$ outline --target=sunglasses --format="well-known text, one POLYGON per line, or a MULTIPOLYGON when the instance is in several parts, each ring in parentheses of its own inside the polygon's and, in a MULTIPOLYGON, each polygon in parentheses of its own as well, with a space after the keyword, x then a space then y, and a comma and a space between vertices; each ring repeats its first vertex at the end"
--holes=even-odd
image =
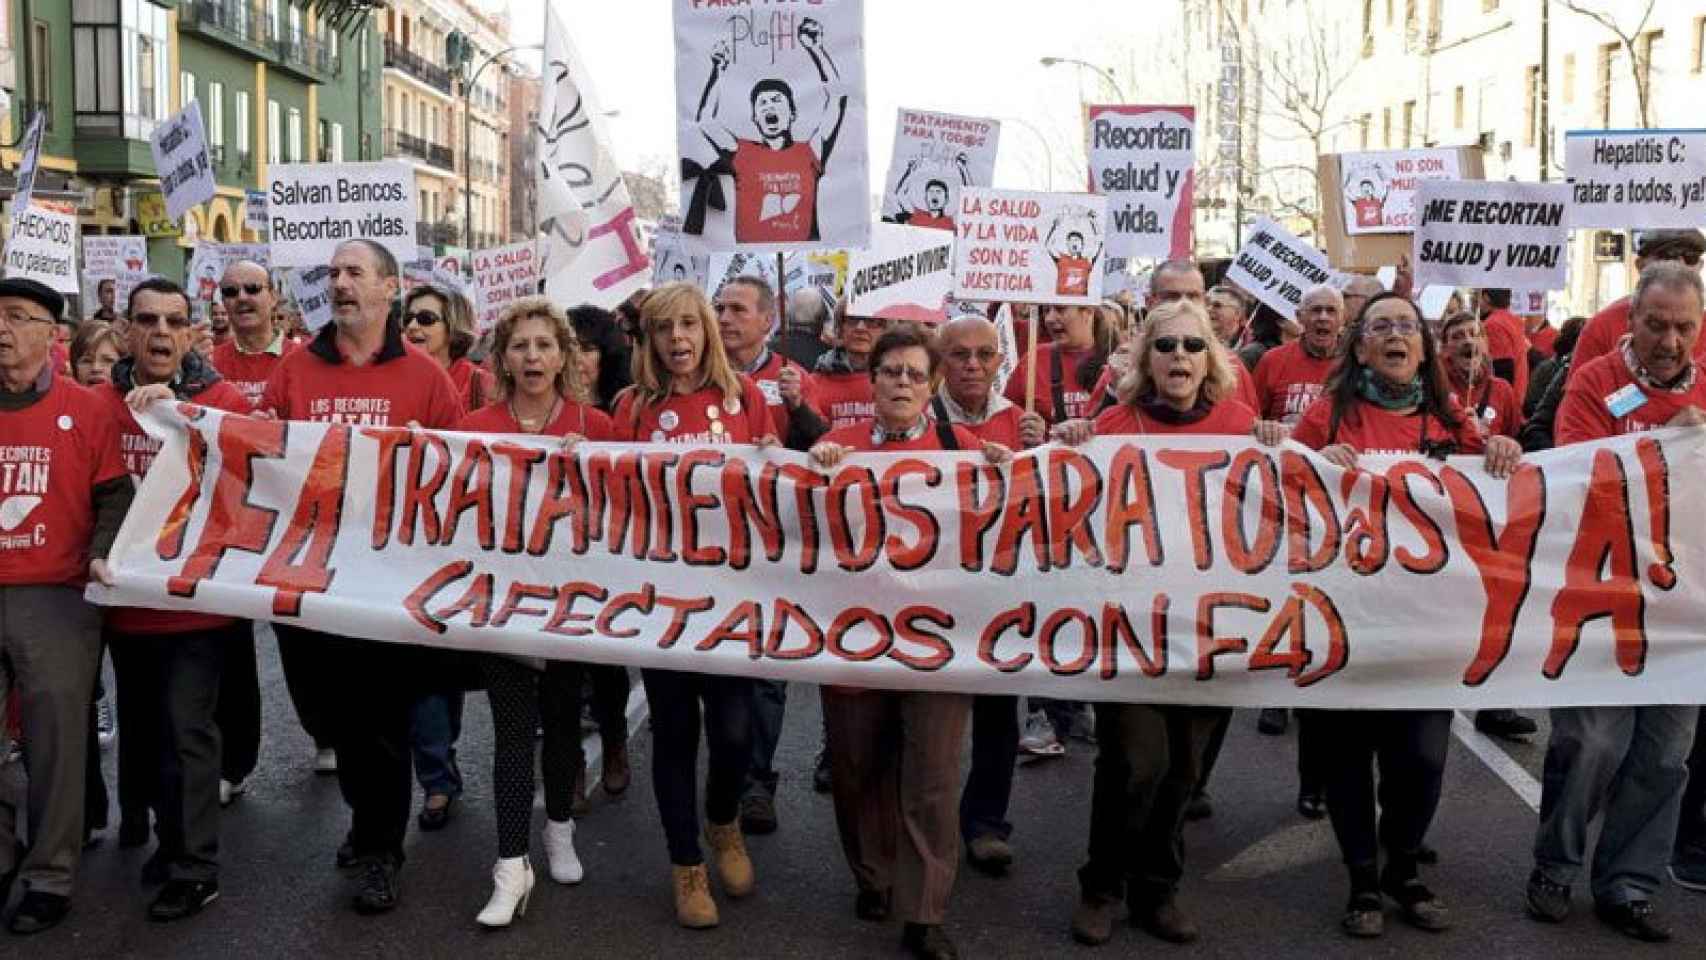
POLYGON ((158 326, 163 320, 171 329, 183 329, 189 327, 192 323, 191 318, 186 315, 176 314, 166 315, 150 313, 137 313, 131 315, 129 321, 132 326, 147 328, 158 326))
POLYGON ((1204 338, 1193 336, 1180 337, 1170 336, 1163 336, 1155 339, 1152 344, 1153 351, 1160 354, 1172 354, 1182 345, 1187 354, 1199 354, 1207 350, 1208 344, 1204 338))
POLYGON ((251 296, 259 295, 265 288, 264 284, 256 283, 248 283, 239 285, 225 285, 221 287, 222 297, 229 299, 236 298, 241 290, 251 296))
POLYGON ((441 322, 443 318, 439 314, 428 311, 419 311, 405 315, 405 322, 424 327, 431 327, 441 322))
POLYGON ((880 318, 855 316, 847 316, 842 321, 844 326, 848 328, 867 327, 874 329, 882 328, 886 324, 886 320, 880 318))

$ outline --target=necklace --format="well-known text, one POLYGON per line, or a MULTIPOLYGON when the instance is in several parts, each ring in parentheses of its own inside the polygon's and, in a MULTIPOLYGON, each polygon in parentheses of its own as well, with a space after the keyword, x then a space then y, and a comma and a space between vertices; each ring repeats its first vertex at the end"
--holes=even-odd
POLYGON ((508 402, 509 412, 524 432, 533 433, 538 433, 546 426, 555 421, 562 407, 562 397, 554 398, 553 404, 546 416, 542 418, 524 418, 520 416, 516 409, 513 396, 508 402))

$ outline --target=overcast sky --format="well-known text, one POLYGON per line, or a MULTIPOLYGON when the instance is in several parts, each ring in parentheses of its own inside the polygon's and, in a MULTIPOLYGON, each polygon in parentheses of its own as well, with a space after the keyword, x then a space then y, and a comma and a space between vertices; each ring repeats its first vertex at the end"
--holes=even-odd
MULTIPOLYGON (((1042 56, 1075 57, 1110 67, 1126 84, 1133 102, 1172 102, 1177 91, 1146 89, 1134 78, 1163 71, 1143 69, 1144 46, 1169 33, 1177 4, 1156 0, 1047 0, 1038 4, 1014 0, 867 0, 865 38, 872 190, 879 192, 889 163, 896 110, 901 106, 1028 122, 1003 123, 996 178, 997 186, 1019 189, 1045 189, 1048 155, 1054 156, 1053 188, 1082 191, 1085 174, 1067 158, 1082 155, 1080 103, 1110 101, 1108 85, 1091 72, 1070 65, 1040 66, 1042 56)), ((670 0, 623 0, 615 5, 579 0, 547 0, 555 5, 588 67, 603 108, 621 113, 609 123, 614 148, 625 169, 650 169, 675 157, 674 50, 670 0)), ((513 41, 521 45, 542 41, 544 8, 526 0, 511 3, 513 41)))

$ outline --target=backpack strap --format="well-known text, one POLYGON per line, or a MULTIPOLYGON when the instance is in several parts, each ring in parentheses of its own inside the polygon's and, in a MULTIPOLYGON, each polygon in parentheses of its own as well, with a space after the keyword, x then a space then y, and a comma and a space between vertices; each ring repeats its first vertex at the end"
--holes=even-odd
POLYGON ((935 427, 939 443, 944 450, 958 450, 960 447, 949 416, 942 398, 938 395, 932 399, 932 411, 934 415, 935 427))
POLYGON ((1050 350, 1050 384, 1052 408, 1051 413, 1051 420, 1057 424, 1067 419, 1064 396, 1064 375, 1063 362, 1059 348, 1055 347, 1050 350))

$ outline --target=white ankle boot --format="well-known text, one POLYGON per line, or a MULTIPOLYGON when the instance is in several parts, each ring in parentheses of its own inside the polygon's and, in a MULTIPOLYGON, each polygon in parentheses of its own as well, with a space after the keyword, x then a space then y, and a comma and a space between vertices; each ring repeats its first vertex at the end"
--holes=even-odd
POLYGON ((500 858, 493 870, 494 890, 485 908, 478 914, 476 921, 481 926, 489 928, 507 927, 515 917, 524 915, 534 884, 534 876, 528 859, 524 857, 500 858))
POLYGON ((548 819, 543 828, 543 843, 546 851, 551 879, 562 884, 575 884, 581 882, 584 876, 584 870, 573 843, 575 825, 573 820, 559 822, 548 819))

